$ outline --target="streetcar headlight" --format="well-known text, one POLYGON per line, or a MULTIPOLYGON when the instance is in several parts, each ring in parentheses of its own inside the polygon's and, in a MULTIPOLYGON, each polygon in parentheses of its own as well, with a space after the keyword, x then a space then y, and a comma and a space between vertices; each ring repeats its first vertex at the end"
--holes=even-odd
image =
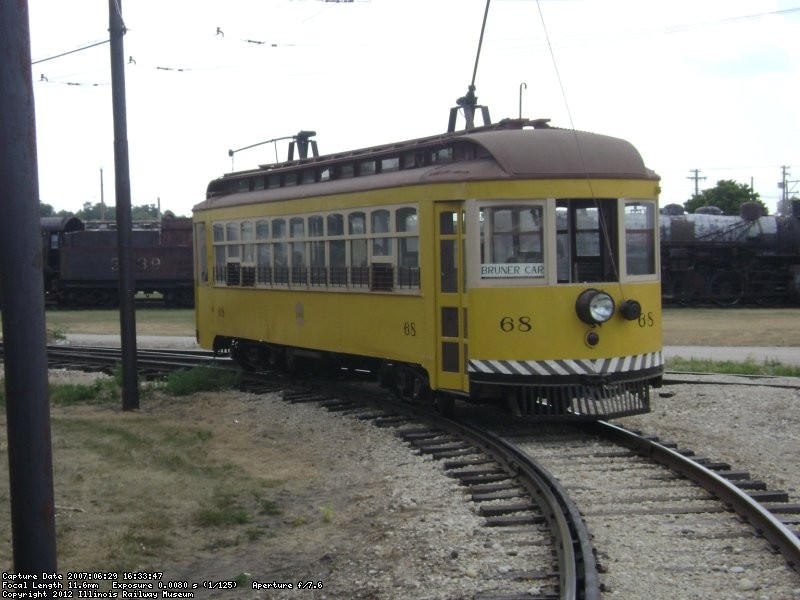
POLYGON ((594 289, 588 289, 580 294, 576 302, 576 310, 577 314, 582 321, 591 325, 604 323, 614 316, 615 304, 613 298, 607 293, 594 289))

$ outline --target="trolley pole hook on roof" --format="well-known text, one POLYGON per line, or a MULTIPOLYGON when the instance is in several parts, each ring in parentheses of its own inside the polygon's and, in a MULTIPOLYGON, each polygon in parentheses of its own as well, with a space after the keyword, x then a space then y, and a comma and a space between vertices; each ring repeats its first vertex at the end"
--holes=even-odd
POLYGON ((276 162, 279 162, 277 155, 277 141, 292 140, 289 145, 287 161, 294 161, 294 155, 295 143, 297 146, 300 160, 308 157, 308 150, 310 145, 314 158, 319 156, 318 148, 316 140, 309 139, 316 136, 316 131, 302 130, 293 136, 285 136, 264 141, 234 150, 229 148, 228 154, 231 158, 233 171, 233 158, 236 153, 262 145, 270 143, 275 143, 276 158, 276 162))

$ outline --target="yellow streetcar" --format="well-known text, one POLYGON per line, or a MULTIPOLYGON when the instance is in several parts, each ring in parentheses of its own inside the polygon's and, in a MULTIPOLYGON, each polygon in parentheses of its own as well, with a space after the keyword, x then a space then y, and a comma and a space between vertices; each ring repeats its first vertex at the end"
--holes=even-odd
MULTIPOLYGON (((563 419, 595 419, 648 412, 650 387, 660 385, 663 371, 658 241, 658 176, 645 166, 636 148, 622 139, 550 127, 546 121, 515 119, 467 130, 327 156, 312 156, 225 175, 209 183, 206 200, 194 208, 197 338, 203 348, 228 351, 246 369, 280 365, 297 368, 301 363, 336 369, 370 369, 401 396, 449 410, 455 399, 500 404, 516 414, 563 419)), ((301 132, 297 141, 308 147, 308 133, 301 132)))

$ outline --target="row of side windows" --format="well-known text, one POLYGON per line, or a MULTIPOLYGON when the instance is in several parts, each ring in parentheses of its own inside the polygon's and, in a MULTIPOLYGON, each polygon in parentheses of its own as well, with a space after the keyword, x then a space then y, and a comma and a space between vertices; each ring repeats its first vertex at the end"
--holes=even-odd
POLYGON ((366 289, 380 291, 419 289, 419 256, 418 215, 416 206, 395 206, 371 209, 328 213, 214 222, 212 226, 213 257, 213 281, 216 286, 247 287, 281 287, 326 289, 366 289))

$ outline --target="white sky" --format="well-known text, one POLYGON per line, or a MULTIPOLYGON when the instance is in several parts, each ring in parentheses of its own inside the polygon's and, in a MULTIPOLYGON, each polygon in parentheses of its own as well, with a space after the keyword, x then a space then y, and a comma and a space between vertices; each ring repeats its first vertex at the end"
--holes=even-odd
MULTIPOLYGON (((227 151, 311 128, 323 154, 441 133, 446 129, 449 110, 470 84, 486 0, 360 0, 349 4, 308 0, 123 0, 122 13, 128 32, 124 39, 125 54, 137 62, 126 66, 128 137, 133 205, 161 202, 161 209, 187 215, 203 199, 207 182, 232 169, 227 151)), ((662 204, 686 201, 694 191, 693 169, 700 169, 700 191, 725 178, 751 184, 774 213, 782 164, 790 167, 790 181, 800 180, 800 0, 540 0, 494 0, 491 5, 476 81, 479 102, 489 106, 493 120, 518 116, 522 82, 522 116, 551 119, 551 124, 626 138, 639 149, 647 165, 662 176, 662 204), (540 7, 552 48, 552 57, 539 12, 540 7)), ((113 128, 108 44, 44 62, 36 62, 108 38, 107 0, 29 0, 41 200, 57 209, 77 210, 85 203, 101 201, 100 170, 104 171, 105 203, 114 205, 113 128)), ((276 160, 273 144, 235 154, 236 170, 276 160)), ((286 158, 286 145, 278 146, 280 161, 286 158)))

